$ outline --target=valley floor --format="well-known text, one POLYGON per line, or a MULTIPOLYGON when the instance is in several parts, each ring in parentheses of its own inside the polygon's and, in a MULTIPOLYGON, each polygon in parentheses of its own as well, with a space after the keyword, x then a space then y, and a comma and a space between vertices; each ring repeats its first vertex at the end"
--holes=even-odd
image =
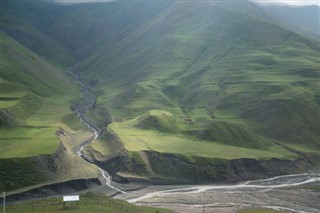
POLYGON ((320 206, 319 202, 320 194, 320 173, 311 175, 309 174, 282 176, 264 180, 250 181, 241 184, 233 185, 219 185, 189 186, 153 186, 140 190, 117 196, 117 198, 124 199, 130 202, 140 205, 145 205, 172 209, 177 212, 186 213, 218 212, 225 213, 234 213, 247 208, 265 208, 277 210, 283 210, 284 212, 309 213, 315 213, 320 211, 320 206))
MULTIPOLYGON (((112 184, 127 192, 121 193, 104 185, 97 185, 91 189, 80 192, 76 190, 72 192, 67 190, 69 194, 78 193, 82 194, 89 191, 100 194, 108 195, 120 200, 124 200, 135 205, 170 209, 179 213, 211 213, 215 212, 224 213, 237 213, 243 209, 259 208, 274 210, 282 212, 297 213, 316 213, 320 211, 320 203, 318 202, 320 198, 320 175, 319 171, 314 171, 313 173, 309 173, 293 175, 280 176, 267 179, 249 181, 242 183, 226 185, 147 185, 120 184, 116 183, 112 184)), ((11 209, 15 209, 28 204, 23 204, 26 198, 26 196, 19 201, 10 202, 11 209), (20 204, 23 199, 24 201, 20 204)), ((45 199, 49 201, 51 196, 57 197, 61 197, 63 192, 59 190, 45 199)), ((269 211, 252 211, 255 212, 265 212, 269 213, 269 211)), ((33 198, 34 199, 44 199, 43 197, 33 198)), ((26 200, 30 200, 29 196, 26 200)))

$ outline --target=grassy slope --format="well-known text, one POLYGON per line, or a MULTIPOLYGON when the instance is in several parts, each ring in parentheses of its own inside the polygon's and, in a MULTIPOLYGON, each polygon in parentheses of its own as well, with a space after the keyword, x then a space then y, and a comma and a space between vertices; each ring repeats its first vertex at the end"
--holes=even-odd
MULTIPOLYGON (((80 196, 80 200, 78 204, 79 208, 75 208, 75 203, 67 203, 65 209, 63 209, 62 202, 62 198, 52 198, 44 200, 32 201, 11 205, 7 206, 6 210, 9 212, 16 213, 21 212, 21 210, 26 213, 32 212, 39 213, 49 213, 60 212, 62 211, 67 213, 72 212, 85 213, 93 211, 99 213, 121 213, 132 212, 155 213, 153 212, 169 213, 173 212, 172 210, 150 207, 136 206, 127 202, 110 198, 105 196, 91 195, 87 194, 80 196)), ((0 212, 4 212, 1 208, 0 212)))
MULTIPOLYGON (((1 35, 1 65, 1 100, 0 111, 2 116, 1 121, 0 162, 1 168, 0 189, 7 191, 18 190, 35 185, 60 180, 67 180, 80 178, 95 177, 96 173, 95 167, 86 165, 81 158, 75 157, 71 154, 71 150, 67 150, 60 149, 58 158, 52 154, 57 152, 57 148, 61 142, 55 134, 61 128, 74 132, 84 127, 78 119, 68 120, 66 122, 66 117, 72 117, 73 113, 70 108, 71 102, 79 96, 79 88, 68 74, 62 70, 56 68, 46 61, 7 35, 3 33, 1 35)), ((64 145, 71 144, 72 148, 76 145, 89 137, 88 136, 84 139, 77 135, 73 135, 64 140, 64 145)))
POLYGON ((46 35, 42 25, 52 18, 52 12, 59 13, 52 7, 46 7, 42 12, 42 5, 36 3, 36 7, 32 7, 33 3, 11 2, 6 2, 2 4, 5 12, 1 14, 2 21, 1 26, 5 33, 1 31, 1 71, 0 82, 1 86, 0 105, 1 132, 0 151, 0 161, 1 169, 0 187, 2 191, 13 191, 17 192, 46 183, 81 178, 95 178, 97 174, 95 167, 85 162, 80 158, 74 155, 72 149, 88 138, 75 133, 79 130, 86 130, 70 109, 71 102, 80 97, 79 87, 71 77, 64 69, 70 65, 71 57, 69 53, 54 40, 46 35), (64 138, 63 136, 57 137, 56 132, 61 128, 73 133, 72 137, 64 138), (58 145, 62 142, 64 146, 58 145))
POLYGON ((1 23, 1 27, 6 33, 26 47, 34 52, 38 55, 45 58, 54 64, 59 67, 68 67, 72 61, 72 55, 62 46, 58 40, 55 40, 46 33, 46 26, 53 21, 54 17, 58 16, 63 9, 55 4, 42 2, 11 2, 7 1, 2 3, 3 11, 1 15, 2 22, 1 23))
POLYGON ((75 92, 76 88, 68 75, 61 70, 55 68, 47 62, 8 36, 2 33, 1 36, 1 46, 2 50, 1 59, 1 112, 4 116, 1 122, 1 158, 20 157, 31 156, 41 154, 49 154, 54 152, 57 148, 59 142, 55 135, 59 126, 67 126, 61 122, 64 115, 71 113, 69 106, 72 99, 76 96, 75 92), (21 143, 25 149, 19 149, 16 147, 21 147, 21 143), (12 124, 8 126, 8 122, 12 124))
MULTIPOLYGON (((284 144, 300 151, 319 153, 319 88, 319 64, 320 44, 277 26, 258 13, 250 13, 256 10, 253 5, 236 5, 186 2, 180 3, 119 3, 115 2, 110 4, 70 6, 67 14, 62 15, 48 30, 56 40, 64 40, 66 46, 74 50, 82 59, 77 67, 92 85, 105 92, 98 100, 99 107, 107 108, 117 120, 131 120, 126 123, 115 123, 110 126, 123 141, 128 150, 134 152, 153 149, 160 152, 165 152, 231 159, 246 157, 257 158, 292 158, 297 156, 286 151, 278 144, 284 144), (154 110, 164 110, 175 117, 150 114, 154 110), (126 128, 133 132, 132 136, 127 133, 126 128), (82 17, 74 22, 73 16, 82 17), (73 32, 78 32, 70 41, 73 32)), ((112 152, 106 141, 102 140, 92 146, 107 156, 112 152)))
MULTIPOLYGON (((318 41, 309 40, 254 16, 249 16, 217 7, 181 4, 171 11, 167 9, 161 16, 151 20, 136 31, 137 38, 131 36, 123 41, 130 43, 121 48, 121 43, 113 45, 110 51, 116 51, 110 58, 107 51, 99 60, 103 70, 95 65, 96 75, 100 76, 98 86, 106 91, 105 95, 99 98, 98 102, 110 108, 116 118, 130 121, 121 123, 113 123, 110 127, 120 137, 132 160, 142 170, 134 173, 142 176, 149 172, 153 177, 154 168, 145 156, 143 150, 152 150, 162 153, 170 153, 176 156, 191 158, 198 156, 210 158, 233 159, 245 158, 268 159, 272 158, 293 159, 298 157, 281 147, 285 145, 305 153, 319 153, 320 127, 318 122, 320 118, 319 101, 319 64, 320 46, 318 41), (201 17, 197 17, 196 13, 191 13, 190 8, 201 11, 201 17), (124 81, 125 87, 119 87, 114 84, 124 81), (201 22, 208 19, 217 21, 213 23, 201 22)), ((109 157, 112 149, 100 141, 99 151, 109 157)), ((89 78, 94 76, 88 73, 89 78)))
POLYGON ((126 123, 119 123, 115 122, 110 125, 111 129, 120 136, 120 138, 124 143, 126 149, 130 151, 137 152, 145 150, 153 150, 158 152, 169 153, 183 154, 187 156, 216 157, 214 158, 228 159, 251 158, 261 158, 268 159, 273 158, 288 159, 292 159, 297 156, 278 146, 272 145, 263 150, 261 150, 243 147, 232 146, 224 144, 217 140, 217 141, 200 140, 193 136, 188 136, 180 134, 161 133, 161 132, 154 130, 144 130, 130 126, 126 123))
MULTIPOLYGON (((285 144, 304 152, 319 152, 319 122, 320 118, 319 101, 319 62, 320 42, 307 39, 268 22, 264 17, 246 13, 246 5, 239 9, 235 6, 230 7, 226 4, 206 2, 197 3, 187 2, 113 3, 108 4, 72 5, 66 7, 44 27, 45 35, 60 43, 64 48, 72 50, 80 61, 77 67, 92 85, 105 92, 98 100, 97 110, 92 113, 92 117, 96 117, 101 124, 106 111, 111 112, 117 120, 132 120, 127 123, 116 123, 112 126, 130 151, 154 149, 163 152, 176 152, 183 154, 226 158, 231 159, 243 157, 262 158, 290 158, 294 156, 273 143, 285 144), (163 110, 175 116, 147 115, 151 110, 163 110), (135 135, 128 135, 124 128, 132 129, 135 135), (204 152, 199 143, 206 148, 204 152), (216 153, 215 148, 222 150, 216 153), (144 143, 139 143, 142 137, 144 143)), ((6 87, 14 94, 5 99, 6 107, 15 106, 23 90, 12 90, 9 82, 6 87)), ((77 128, 77 124, 73 116, 66 112, 61 120, 77 128)), ((101 144, 97 146, 101 153, 110 153, 107 146, 101 144)), ((26 122, 37 123, 32 119, 26 122)))
MULTIPOLYGON (((97 86, 105 90, 105 95, 99 98, 98 103, 109 108, 116 118, 127 119, 139 118, 149 111, 155 109, 165 110, 181 118, 184 124, 176 130, 171 126, 166 130, 189 134, 195 131, 208 132, 199 138, 237 146, 261 149, 277 141, 304 151, 313 147, 315 151, 319 151, 319 123, 320 115, 318 99, 319 79, 319 42, 306 39, 294 33, 285 30, 259 17, 238 13, 234 7, 229 10, 228 5, 219 6, 209 3, 194 4, 190 3, 179 3, 171 5, 150 19, 138 25, 134 32, 126 30, 118 40, 105 40, 100 48, 80 64, 79 68, 86 71, 86 76, 91 79, 99 79, 97 86), (193 11, 202 11, 200 15, 193 11)), ((162 124, 171 121, 157 120, 152 116, 140 123, 143 128, 157 128, 163 132, 162 124)), ((108 37, 105 30, 96 39, 110 38, 121 31, 113 25, 114 32, 108 37)), ((112 20, 125 24, 126 18, 113 13, 112 20)), ((128 6, 128 14, 140 15, 144 13, 144 8, 137 12, 128 6)), ((110 23, 100 23, 105 29, 109 29, 110 23)))

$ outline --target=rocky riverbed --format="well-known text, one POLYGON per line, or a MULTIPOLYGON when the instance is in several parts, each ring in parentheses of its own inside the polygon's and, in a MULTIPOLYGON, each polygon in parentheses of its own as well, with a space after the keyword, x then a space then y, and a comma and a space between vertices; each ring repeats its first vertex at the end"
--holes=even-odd
POLYGON ((320 173, 305 174, 281 176, 264 180, 250 181, 233 185, 206 185, 184 186, 152 186, 123 195, 116 196, 117 198, 141 205, 146 205, 169 208, 182 213, 222 212, 223 213, 234 213, 241 209, 253 207, 260 207, 281 210, 288 212, 305 213, 315 213, 320 212, 320 173))

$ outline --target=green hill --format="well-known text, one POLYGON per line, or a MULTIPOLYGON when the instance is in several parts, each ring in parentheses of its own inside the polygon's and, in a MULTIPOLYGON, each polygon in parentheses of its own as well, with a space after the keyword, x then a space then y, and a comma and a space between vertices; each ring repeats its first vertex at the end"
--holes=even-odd
MULTIPOLYGON (((7 115, 7 120, 13 119, 28 126, 28 119, 32 120, 32 117, 35 117, 36 111, 48 106, 45 106, 51 103, 49 101, 56 99, 56 104, 52 105, 53 107, 61 105, 61 108, 66 108, 65 112, 69 110, 65 104, 69 104, 72 98, 68 97, 70 95, 77 95, 75 90, 77 89, 70 76, 63 71, 51 65, 51 64, 17 42, 6 34, 1 33, 1 47, 2 51, 1 60, 1 103, 2 115, 7 115)), ((52 119, 56 120, 55 115, 52 115, 52 119)), ((5 127, 5 122, 0 124, 5 127)))
MULTIPOLYGON (((81 24, 75 23, 69 27, 59 23, 60 19, 51 27, 52 31, 58 31, 61 25, 64 32, 92 33, 90 39, 83 49, 74 51, 81 55, 85 49, 88 55, 78 64, 78 68, 89 81, 95 80, 95 86, 105 91, 104 95, 97 101, 111 110, 117 119, 132 119, 154 109, 164 110, 193 121, 193 128, 204 128, 215 120, 233 124, 240 124, 257 133, 284 142, 304 143, 314 147, 319 147, 318 121, 320 117, 318 100, 319 78, 319 55, 320 45, 319 41, 309 39, 283 28, 265 17, 259 8, 249 3, 243 2, 236 4, 204 2, 136 3, 124 3, 115 2, 109 4, 85 6, 73 7, 67 17, 72 17, 85 11, 96 11, 101 16, 93 18, 94 13, 88 14, 81 24), (299 130, 303 136, 296 137, 293 133, 299 130), (127 16, 117 14, 119 10, 126 11, 127 16), (192 112, 203 111, 201 118, 192 112), (230 113, 219 118, 220 111, 230 113), (249 123, 259 123, 259 129, 249 123), (110 11, 102 14, 102 10, 110 11)), ((71 18, 67 18, 67 23, 71 22, 71 18)))
POLYGON ((73 60, 71 53, 56 40, 49 36, 46 30, 45 26, 53 21, 53 17, 59 16, 60 12, 63 9, 55 4, 51 4, 48 2, 28 2, 18 1, 20 2, 12 1, 11 2, 3 1, 1 3, 4 9, 1 18, 1 29, 8 34, 14 39, 27 48, 31 50, 38 55, 47 59, 59 67, 68 67, 73 60))
MULTIPOLYGON (((50 63, 3 32, 1 34, 1 64, 0 85, 1 89, 0 102, 0 111, 1 141, 0 156, 1 172, 0 186, 1 190, 11 190, 46 182, 53 179, 52 170, 51 166, 55 164, 51 157, 55 154, 59 147, 60 141, 55 133, 61 128, 70 129, 69 123, 64 122, 63 117, 73 113, 69 106, 74 99, 79 96, 79 88, 72 79, 70 75, 50 63)), ((78 119, 76 123, 80 123, 78 119)))
MULTIPOLYGON (((49 140, 54 140, 49 134, 51 129, 64 124, 75 130, 81 128, 69 108, 71 101, 75 99, 79 90, 72 92, 76 87, 67 72, 62 71, 72 64, 99 97, 88 115, 94 123, 104 130, 102 137, 91 145, 90 154, 115 175, 160 179, 169 178, 169 169, 192 168, 199 163, 205 178, 196 181, 223 179, 215 176, 221 169, 227 177, 228 166, 235 160, 248 158, 265 169, 263 176, 304 171, 299 163, 291 170, 285 170, 279 164, 273 165, 274 159, 293 162, 303 159, 307 161, 320 154, 320 95, 319 91, 320 71, 320 41, 295 33, 290 26, 270 18, 270 13, 247 1, 236 2, 144 1, 139 2, 115 1, 116 2, 84 4, 30 3, 4 2, 2 45, 5 53, 1 62, 2 105, 1 116, 1 125, 7 129, 2 137, 9 148, 17 142, 13 138, 12 127, 19 129, 16 135, 35 134, 25 128, 39 126, 47 128, 49 140), (111 113, 114 122, 106 128, 111 113), (160 158, 164 163, 156 166, 160 158), (111 150, 117 149, 117 157, 111 150)), ((43 153, 37 152, 15 153, 8 148, 3 156, 8 158, 43 153)), ((191 182, 195 175, 192 171, 185 180, 191 182)), ((52 146, 45 153, 53 152, 52 146)), ((242 178, 251 178, 237 174, 242 178)))
POLYGON ((143 115, 132 120, 131 124, 139 128, 146 129, 153 129, 158 131, 167 132, 178 132, 179 128, 178 123, 174 116, 170 113, 165 111, 155 110, 151 110, 143 115))

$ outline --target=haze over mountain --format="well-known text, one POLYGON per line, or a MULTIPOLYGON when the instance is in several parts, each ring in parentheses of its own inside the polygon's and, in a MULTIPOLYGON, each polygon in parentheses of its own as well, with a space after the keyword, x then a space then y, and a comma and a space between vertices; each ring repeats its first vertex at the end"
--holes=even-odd
POLYGON ((319 39, 320 35, 320 23, 319 19, 320 13, 320 6, 313 5, 309 6, 304 6, 296 7, 298 6, 272 5, 265 5, 261 8, 265 9, 270 18, 275 19, 280 25, 303 35, 311 37, 315 39, 319 39))
POLYGON ((1 164, 10 166, 1 167, 1 190, 11 191, 38 184, 84 178, 97 178, 97 173, 92 165, 79 158, 74 151, 90 136, 70 108, 74 110, 83 102, 80 84, 71 77, 78 73, 91 88, 91 96, 98 97, 90 111, 85 113, 89 121, 103 131, 99 138, 84 149, 88 160, 105 168, 119 182, 186 183, 204 183, 220 181, 236 181, 305 171, 320 164, 320 92, 319 88, 320 72, 320 48, 317 7, 262 6, 246 1, 237 2, 141 1, 137 2, 123 1, 104 3, 63 4, 50 2, 13 2, 3 1, 1 19, 2 56, 1 61, 1 164), (38 175, 30 177, 28 170, 38 175), (14 178, 23 175, 25 181, 14 178), (12 168, 23 167, 21 171, 12 168))
POLYGON ((271 5, 269 4, 278 5, 283 5, 300 6, 312 5, 316 5, 320 6, 320 5, 319 1, 315 0, 251 0, 251 2, 255 2, 260 4, 271 5))

